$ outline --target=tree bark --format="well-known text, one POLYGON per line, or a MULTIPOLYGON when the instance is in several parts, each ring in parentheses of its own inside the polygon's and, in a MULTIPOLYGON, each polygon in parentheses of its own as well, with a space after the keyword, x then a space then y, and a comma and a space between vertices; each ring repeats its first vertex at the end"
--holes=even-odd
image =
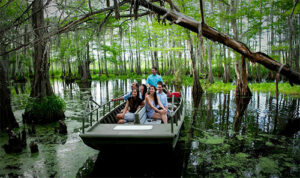
POLYGON ((133 54, 131 42, 132 30, 132 28, 133 24, 131 20, 130 30, 129 28, 130 31, 129 40, 130 57, 130 72, 133 73, 134 72, 133 67, 134 63, 133 65, 133 54))
MULTIPOLYGON (((260 65, 257 64, 256 67, 257 71, 256 76, 256 80, 257 82, 261 82, 261 76, 260 65)), ((259 51, 261 51, 262 41, 262 28, 263 27, 259 26, 259 51)), ((260 12, 262 15, 262 0, 260 0, 260 12)), ((261 20, 259 20, 262 25, 262 18, 259 19, 261 20)))
POLYGON ((294 57, 293 52, 294 54, 293 42, 293 38, 295 31, 294 24, 293 26, 294 16, 293 16, 295 8, 297 4, 298 0, 294 0, 293 3, 294 4, 293 7, 292 11, 288 18, 288 23, 290 31, 289 36, 289 61, 288 65, 292 67, 292 63, 294 58, 292 57, 294 57))
MULTIPOLYGON (((104 63, 105 73, 107 77, 109 77, 108 70, 106 54, 107 53, 105 49, 104 52, 104 63)), ((103 38, 103 44, 106 45, 106 33, 105 35, 106 31, 106 26, 104 31, 103 38)))
MULTIPOLYGON (((43 97, 53 95, 53 91, 50 83, 49 74, 49 65, 47 51, 47 42, 43 37, 47 32, 45 27, 44 24, 45 22, 43 9, 37 13, 33 14, 32 19, 32 25, 34 32, 35 36, 34 51, 34 77, 32 85, 32 88, 30 96, 42 99, 43 97)), ((37 0, 33 2, 32 8, 32 12, 36 12, 37 11, 43 7, 43 1, 41 0, 37 0)))
MULTIPOLYGON (((242 56, 242 71, 240 72, 238 67, 236 65, 235 68, 237 76, 236 85, 235 95, 236 97, 243 96, 252 96, 252 94, 247 84, 247 76, 246 71, 245 58, 246 57, 242 56)), ((238 63, 234 64, 237 65, 237 64, 238 63)))
MULTIPOLYGON (((12 129, 18 127, 18 124, 16 120, 12 111, 11 105, 11 101, 10 97, 11 95, 9 87, 8 89, 9 83, 9 64, 8 55, 3 55, 1 60, 0 58, 0 130, 4 132, 6 128, 12 129)), ((1 52, 2 53, 3 52, 4 53, 6 49, 6 44, 0 44, 1 52)))
POLYGON ((213 56, 212 51, 212 44, 211 42, 207 42, 209 43, 208 46, 209 44, 208 51, 208 70, 209 68, 208 75, 208 79, 210 84, 213 84, 214 82, 212 70, 212 54, 213 56))
POLYGON ((193 43, 191 38, 190 31, 187 31, 188 37, 189 48, 191 59, 191 67, 193 75, 193 80, 194 78, 193 82, 192 93, 193 99, 196 99, 202 95, 203 91, 203 89, 202 89, 198 73, 196 69, 195 62, 195 57, 193 49, 193 44, 191 43, 193 43))
POLYGON ((123 57, 122 53, 123 49, 125 49, 124 45, 123 47, 123 31, 122 26, 119 26, 120 43, 121 50, 119 58, 120 60, 120 68, 119 66, 121 73, 122 74, 126 74, 126 67, 125 62, 126 64, 125 60, 125 56, 124 59, 124 63, 122 57, 123 57))
MULTIPOLYGON (((256 62, 264 66, 269 69, 277 72, 282 64, 276 61, 267 55, 261 52, 253 52, 243 43, 229 37, 228 35, 220 33, 220 32, 204 23, 201 24, 202 30, 202 35, 213 41, 216 41, 225 45, 231 48, 239 53, 243 55, 253 62, 256 62)), ((200 23, 192 18, 184 15, 178 12, 172 11, 167 10, 163 8, 153 4, 145 0, 140 0, 140 5, 146 8, 151 10, 160 15, 164 15, 168 13, 166 19, 176 24, 188 29, 193 32, 198 33, 198 28, 200 23)), ((300 84, 300 73, 294 70, 287 66, 284 66, 281 72, 281 74, 285 75, 289 79, 291 83, 300 84)))
POLYGON ((86 47, 86 54, 83 58, 83 60, 80 66, 82 69, 81 68, 82 72, 81 81, 84 83, 88 83, 89 81, 90 78, 91 80, 90 68, 89 70, 90 60, 90 51, 89 42, 87 42, 86 47))
MULTIPOLYGON (((141 75, 141 64, 140 51, 139 36, 138 32, 136 32, 136 42, 135 40, 136 44, 136 60, 137 58, 136 63, 136 73, 139 75, 141 75)), ((139 24, 135 24, 137 28, 138 25, 139 24)))
MULTIPOLYGON (((269 44, 270 44, 269 48, 271 52, 270 52, 273 56, 274 52, 272 49, 272 48, 274 44, 274 29, 273 25, 274 17, 273 13, 274 5, 274 0, 272 0, 271 3, 270 19, 270 24, 271 28, 270 35, 270 40, 269 44)), ((268 72, 266 80, 273 81, 275 80, 275 73, 272 71, 268 71, 268 72)))

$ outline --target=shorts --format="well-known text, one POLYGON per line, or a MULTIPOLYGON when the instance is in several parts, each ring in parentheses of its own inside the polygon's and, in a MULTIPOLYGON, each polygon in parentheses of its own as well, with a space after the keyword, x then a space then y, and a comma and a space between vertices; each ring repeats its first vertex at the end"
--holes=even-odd
POLYGON ((135 119, 135 114, 130 112, 127 112, 124 117, 124 121, 125 123, 128 122, 133 122, 135 119))

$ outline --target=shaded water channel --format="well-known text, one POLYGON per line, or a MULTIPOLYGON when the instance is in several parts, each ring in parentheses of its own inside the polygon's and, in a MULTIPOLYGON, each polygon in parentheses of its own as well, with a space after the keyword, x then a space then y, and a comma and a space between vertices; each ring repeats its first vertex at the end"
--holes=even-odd
MULTIPOLYGON (((234 92, 226 93, 206 93, 196 102, 191 98, 191 87, 183 87, 182 92, 185 98, 186 106, 185 128, 175 153, 171 153, 158 147, 146 152, 142 150, 135 152, 128 150, 121 150, 117 148, 108 152, 100 152, 84 145, 79 136, 82 125, 81 121, 87 98, 91 95, 93 99, 101 104, 113 98, 129 91, 132 80, 116 80, 103 82, 93 81, 90 88, 85 88, 75 83, 68 85, 58 80, 52 80, 54 92, 66 101, 66 118, 65 122, 68 128, 68 135, 63 135, 53 132, 58 125, 55 123, 36 127, 36 135, 28 135, 27 146, 32 141, 38 142, 39 153, 31 154, 28 146, 21 153, 13 154, 6 154, 1 146, 0 151, 0 177, 11 176, 40 177, 57 177, 114 176, 182 176, 186 177, 227 176, 240 176, 244 177, 261 176, 284 177, 282 176, 296 177, 300 175, 300 141, 299 137, 300 121, 300 99, 280 94, 278 104, 275 97, 268 93, 262 93, 254 92, 252 98, 236 101, 234 97, 234 92)), ((22 130, 24 126, 21 121, 30 88, 29 84, 14 84, 11 89, 12 93, 12 102, 14 113, 22 130)), ((8 143, 6 134, 0 134, 0 146, 8 143)))

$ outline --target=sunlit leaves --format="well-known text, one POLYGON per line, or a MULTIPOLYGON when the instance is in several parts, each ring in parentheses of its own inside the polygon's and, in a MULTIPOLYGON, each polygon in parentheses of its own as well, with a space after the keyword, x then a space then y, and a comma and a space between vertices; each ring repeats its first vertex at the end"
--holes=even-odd
POLYGON ((108 52, 109 55, 106 57, 106 61, 107 60, 113 63, 118 64, 119 61, 117 60, 117 56, 119 56, 121 51, 120 48, 122 47, 120 46, 115 43, 113 43, 112 46, 108 46, 103 44, 101 47, 103 48, 101 49, 107 52, 108 52))

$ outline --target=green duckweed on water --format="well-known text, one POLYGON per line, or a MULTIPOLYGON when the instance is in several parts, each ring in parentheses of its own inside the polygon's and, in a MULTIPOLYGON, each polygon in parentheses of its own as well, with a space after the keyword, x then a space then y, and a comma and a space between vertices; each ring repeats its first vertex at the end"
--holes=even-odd
MULTIPOLYGON (((272 142, 276 142, 276 145, 267 140, 270 138, 261 135, 255 136, 248 134, 241 137, 244 139, 239 139, 235 136, 231 137, 226 137, 224 138, 209 132, 210 136, 204 135, 193 142, 199 142, 199 146, 191 150, 190 163, 187 172, 189 176, 196 175, 204 175, 222 177, 268 177, 295 176, 299 174, 299 163, 297 163, 300 159, 298 151, 294 153, 294 147, 284 142, 279 138, 274 138, 272 142), (284 147, 278 146, 277 145, 285 145, 284 147), (260 139, 253 138, 255 137, 260 137, 260 139)), ((297 145, 300 142, 292 139, 288 142, 295 142, 297 145)))
MULTIPOLYGON (((54 123, 41 125, 35 125, 36 133, 31 135, 27 133, 27 146, 23 149, 21 153, 16 153, 6 154, 2 146, 8 142, 7 134, 0 134, 0 140, 1 146, 0 153, 1 157, 0 162, 0 177, 5 177, 5 175, 11 177, 17 176, 24 177, 76 177, 77 172, 84 164, 87 159, 97 156, 99 152, 86 146, 82 141, 79 135, 82 125, 81 121, 82 117, 82 110, 84 103, 81 102, 82 93, 74 93, 73 98, 64 97, 66 104, 66 113, 65 111, 66 118, 64 122, 66 123, 68 132, 65 136, 55 131, 55 127, 58 127, 58 123, 54 123), (39 152, 32 154, 29 147, 30 141, 34 141, 38 146, 39 152)), ((31 128, 31 125, 22 125, 22 112, 23 114, 28 101, 28 94, 15 95, 12 92, 12 103, 15 116, 20 125, 20 129, 16 129, 15 132, 24 128, 27 130, 31 128)))

